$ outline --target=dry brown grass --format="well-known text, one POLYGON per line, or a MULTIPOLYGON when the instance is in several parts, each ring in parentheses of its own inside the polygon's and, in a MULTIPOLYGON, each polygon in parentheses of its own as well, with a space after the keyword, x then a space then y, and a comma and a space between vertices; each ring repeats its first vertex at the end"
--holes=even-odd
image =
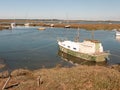
MULTIPOLYGON (((88 30, 109 30, 116 29, 120 29, 120 24, 69 24, 70 25, 70 28, 80 28, 88 30)), ((28 20, 27 22, 31 23, 30 26, 45 26, 50 27, 50 23, 48 24, 47 24, 43 22, 35 23, 35 21, 33 20, 28 20)), ((7 25, 7 26, 11 24, 7 24, 8 23, 14 22, 14 20, 10 19, 11 20, 4 19, 6 20, 0 20, 1 23, 4 22, 8 22, 6 24, 5 23, 2 24, 4 26, 1 26, 0 25, 0 30, 5 29, 6 29, 6 27, 2 27, 5 26, 7 25)), ((19 20, 16 20, 16 21, 18 24, 17 25, 23 26, 24 25, 24 21, 25 22, 27 21, 25 19, 21 20, 23 19, 19 20), (22 23, 23 24, 20 24, 18 23, 22 23)), ((68 24, 62 24, 64 23, 60 24, 56 23, 55 22, 54 27, 58 27, 63 28, 68 25, 68 24)))
POLYGON ((4 64, 0 64, 0 69, 4 68, 6 66, 4 64))
POLYGON ((50 69, 49 71, 45 70, 42 70, 41 73, 35 73, 38 75, 36 76, 41 75, 43 77, 43 81, 44 81, 43 87, 45 87, 49 90, 52 88, 52 90, 57 90, 55 89, 62 90, 88 90, 86 89, 91 90, 101 90, 105 89, 109 90, 112 89, 110 90, 119 89, 120 87, 120 73, 116 71, 113 69, 109 69, 104 67, 96 66, 90 66, 92 67, 84 66, 81 66, 72 68, 65 69, 67 68, 57 69, 50 69))
MULTIPOLYGON (((70 25, 70 28, 80 28, 88 30, 107 30, 120 29, 120 24, 69 24, 70 25)), ((67 25, 69 25, 67 24, 54 24, 54 27, 58 27, 63 28, 67 25)), ((31 23, 31 26, 50 26, 50 25, 42 23, 38 23, 40 24, 34 24, 32 25, 31 23)))
MULTIPOLYGON (((16 82, 14 81, 21 83, 17 86, 9 89, 12 90, 119 90, 120 88, 120 73, 119 71, 114 69, 115 68, 109 68, 101 66, 76 66, 78 67, 66 68, 61 68, 57 67, 52 69, 42 69, 34 71, 24 70, 19 70, 19 74, 18 75, 18 71, 13 71, 12 74, 12 80, 9 82, 16 82), (38 80, 39 82, 39 87, 38 84, 38 80)), ((10 83, 9 84, 10 86, 10 83)))
POLYGON ((89 30, 109 30, 116 29, 120 29, 120 24, 72 24, 71 27, 74 28, 79 28, 77 27, 82 28, 89 30))
MULTIPOLYGON (((70 24, 70 28, 80 28, 90 30, 109 30, 116 29, 120 29, 120 24, 70 24)), ((55 27, 65 27, 67 25, 65 24, 55 24, 55 27)))
POLYGON ((10 27, 10 25, 0 25, 0 30, 7 29, 11 28, 10 27))

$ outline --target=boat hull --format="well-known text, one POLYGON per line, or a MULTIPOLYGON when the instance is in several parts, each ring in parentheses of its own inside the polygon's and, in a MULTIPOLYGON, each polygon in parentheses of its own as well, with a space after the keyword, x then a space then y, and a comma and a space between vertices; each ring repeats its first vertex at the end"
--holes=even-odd
POLYGON ((101 53, 93 55, 86 54, 74 51, 71 50, 59 45, 59 49, 63 52, 71 55, 76 57, 90 61, 101 62, 106 61, 108 57, 109 53, 104 53, 106 52, 102 53, 101 53))

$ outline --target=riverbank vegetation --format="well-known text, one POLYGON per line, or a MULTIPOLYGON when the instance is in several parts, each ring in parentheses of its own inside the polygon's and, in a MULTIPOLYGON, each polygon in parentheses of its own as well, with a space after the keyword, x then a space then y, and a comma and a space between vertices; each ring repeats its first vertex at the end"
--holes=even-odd
MULTIPOLYGON (((17 20, 11 19, 0 19, 0 29, 6 29, 6 28, 5 26, 10 26, 10 23, 14 23, 12 22, 16 23, 16 26, 24 26, 25 23, 29 23, 30 26, 38 26, 51 27, 66 28, 64 27, 71 28, 79 28, 89 30, 114 30, 112 29, 120 30, 120 22, 118 21, 119 22, 115 21, 92 21, 76 20, 70 20, 69 19, 69 23, 65 23, 68 22, 67 20, 55 20, 57 19, 53 20, 55 19, 51 20, 52 19, 48 20, 42 19, 41 20, 37 19, 30 19, 26 21, 26 19, 15 19, 17 20), (80 23, 80 22, 84 22, 85 23, 80 23), (67 27, 68 26, 70 27, 67 27)), ((10 28, 7 27, 7 28, 8 29, 10 28)))
POLYGON ((0 26, 0 30, 6 29, 10 29, 10 26, 2 26, 4 25, 0 26))
MULTIPOLYGON (((104 66, 87 66, 81 65, 69 68, 59 67, 61 65, 59 65, 54 68, 50 69, 46 69, 44 68, 39 70, 31 71, 23 69, 21 69, 15 70, 11 72, 11 78, 9 82, 6 86, 6 89, 13 90, 119 90, 120 88, 120 66, 102 67, 104 66)), ((2 88, 4 84, 7 79, 7 76, 6 78, 2 78, 1 76, 0 81, 0 87, 2 88)))
MULTIPOLYGON (((69 29, 70 28, 76 28, 77 30, 77 28, 89 30, 111 30, 115 29, 116 30, 120 30, 120 24, 69 24, 69 29)), ((40 26, 47 27, 51 27, 51 25, 49 24, 42 23, 38 23, 36 24, 30 24, 30 26, 40 26)), ((54 24, 53 28, 54 27, 61 28, 65 28, 68 24, 54 24)), ((5 29, 9 29, 9 27, 10 25, 5 26, 4 24, 4 26, 0 26, 0 30, 5 29)), ((24 26, 24 24, 15 24, 18 26, 24 26)))
MULTIPOLYGON (((114 29, 119 30, 120 28, 120 24, 69 24, 69 29, 70 28, 77 28, 89 30, 113 30, 114 29)), ((68 24, 54 24, 54 27, 65 28, 68 24)), ((47 24, 45 24, 41 23, 36 25, 34 24, 32 25, 31 23, 31 26, 45 26, 49 27, 51 25, 47 24)))

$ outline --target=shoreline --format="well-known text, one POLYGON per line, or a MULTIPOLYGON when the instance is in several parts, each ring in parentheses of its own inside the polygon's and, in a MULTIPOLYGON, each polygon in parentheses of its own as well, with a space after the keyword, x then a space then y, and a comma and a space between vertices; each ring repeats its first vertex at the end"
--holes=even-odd
POLYGON ((10 29, 10 26, 6 25, 2 26, 4 25, 0 25, 0 30, 9 29, 10 29))
MULTIPOLYGON (((50 24, 44 23, 30 23, 29 26, 36 26, 49 27, 65 28, 72 28, 79 29, 77 28, 81 29, 92 30, 120 30, 120 24, 62 24, 54 23, 56 24, 48 23, 50 24)), ((0 25, 0 30, 6 29, 10 29, 10 23, 8 24, 0 25)), ((24 22, 23 24, 17 24, 16 22, 16 26, 24 26, 24 22)))
POLYGON ((46 24, 40 23, 42 24, 30 24, 30 26, 38 26, 49 27, 53 27, 64 28, 74 28, 79 29, 77 28, 81 29, 92 30, 113 30, 114 29, 119 30, 120 28, 120 24, 55 24, 52 26, 50 25, 52 24, 46 24), (68 26, 70 27, 67 27, 68 26))
POLYGON ((30 26, 38 26, 51 27, 66 28, 82 28, 88 30, 102 30, 100 29, 104 30, 107 30, 118 29, 119 31, 120 27, 120 21, 101 21, 103 20, 99 21, 101 20, 97 21, 81 20, 67 20, 51 19, 28 19, 26 22, 26 19, 15 19, 17 20, 13 19, 0 19, 0 29, 3 25, 3 27, 6 26, 10 26, 10 24, 14 22, 16 25, 17 26, 23 26, 27 23, 29 23, 30 26))
POLYGON ((0 70, 6 67, 6 65, 4 61, 4 59, 0 58, 0 70))
MULTIPOLYGON (((80 65, 78 66, 73 67, 69 68, 61 67, 56 67, 49 69, 44 68, 36 70, 31 71, 26 69, 18 69, 11 72, 11 79, 7 85, 6 84, 6 88, 10 89, 11 90, 19 90, 23 89, 40 90, 38 89, 47 90, 51 90, 49 89, 56 90, 60 89, 63 90, 67 90, 71 89, 73 90, 80 89, 80 88, 84 90, 86 89, 95 90, 100 90, 105 89, 107 90, 114 89, 116 90, 120 88, 120 66, 116 65, 110 67, 96 66, 92 66, 80 65), (13 85, 17 84, 16 85, 16 86, 13 85)), ((5 82, 8 78, 9 77, 3 77, 5 78, 0 78, 0 87, 2 88, 5 82)), ((5 76, 7 73, 6 71, 6 73, 5 76)))

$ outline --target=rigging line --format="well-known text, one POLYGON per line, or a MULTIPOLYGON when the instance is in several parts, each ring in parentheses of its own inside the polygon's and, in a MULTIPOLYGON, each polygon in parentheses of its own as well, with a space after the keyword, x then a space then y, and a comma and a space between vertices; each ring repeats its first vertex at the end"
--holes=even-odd
POLYGON ((55 44, 53 43, 45 45, 43 47, 39 47, 31 49, 21 50, 15 50, 11 51, 1 52, 0 53, 13 53, 20 52, 33 51, 45 48, 49 46, 51 46, 55 44))
POLYGON ((120 58, 120 55, 111 54, 109 55, 115 56, 120 58))

